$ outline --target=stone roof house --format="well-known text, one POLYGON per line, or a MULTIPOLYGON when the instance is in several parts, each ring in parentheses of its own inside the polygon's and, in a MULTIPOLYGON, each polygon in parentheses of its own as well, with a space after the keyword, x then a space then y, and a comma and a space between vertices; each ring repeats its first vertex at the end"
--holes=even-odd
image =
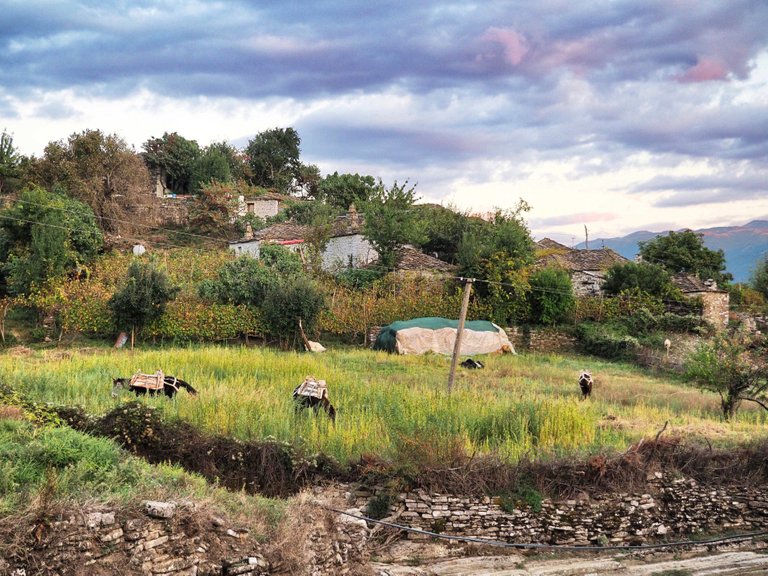
MULTIPOLYGON (((404 245, 398 250, 397 259, 397 264, 394 272, 399 275, 406 276, 417 276, 437 278, 450 276, 456 273, 457 267, 430 255, 422 253, 420 250, 410 245, 404 245)), ((375 260, 367 266, 373 268, 377 266, 379 260, 375 260)))
POLYGON ((251 214, 265 219, 277 215, 284 205, 286 201, 301 201, 294 197, 274 192, 267 192, 267 193, 249 198, 241 195, 238 199, 238 206, 237 213, 240 217, 251 214))
MULTIPOLYGON (((378 258, 378 254, 371 244, 362 236, 362 219, 358 214, 354 207, 350 207, 349 213, 337 218, 330 226, 328 241, 322 255, 322 268, 330 272, 349 267, 358 268, 368 264, 378 258)), ((301 252, 303 247, 317 231, 312 227, 288 222, 275 224, 251 234, 247 232, 244 238, 230 243, 230 249, 239 254, 246 254, 259 258, 260 246, 266 243, 282 245, 296 252, 301 252)))
POLYGON ((625 264, 628 260, 610 248, 604 248, 592 250, 581 250, 568 247, 548 238, 545 238, 537 242, 539 255, 536 261, 536 267, 558 266, 566 270, 570 275, 573 288, 576 296, 594 296, 599 295, 605 280, 605 274, 609 268, 615 264, 625 264))
MULTIPOLYGON (((378 261, 378 253, 362 233, 364 220, 352 205, 348 212, 334 220, 326 232, 312 227, 289 222, 275 224, 255 232, 249 232, 241 239, 230 243, 230 249, 239 255, 245 254, 258 258, 261 246, 268 243, 281 245, 301 255, 313 236, 326 233, 329 235, 322 257, 322 269, 333 273, 348 268, 374 267, 378 261)), ((404 245, 399 251, 396 272, 402 274, 416 274, 424 276, 448 276, 455 272, 455 266, 423 253, 412 246, 404 245)))
POLYGON ((729 320, 729 292, 718 289, 715 280, 702 281, 698 277, 688 274, 678 274, 673 276, 672 281, 687 297, 701 299, 703 305, 702 314, 703 319, 710 323, 717 329, 726 328, 729 320))

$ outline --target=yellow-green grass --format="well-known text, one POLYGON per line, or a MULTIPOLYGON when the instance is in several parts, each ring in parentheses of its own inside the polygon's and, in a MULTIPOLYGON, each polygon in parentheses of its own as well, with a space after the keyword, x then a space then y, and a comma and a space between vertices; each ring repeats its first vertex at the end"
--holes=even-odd
POLYGON ((513 463, 520 458, 623 450, 641 437, 653 435, 669 420, 668 432, 700 438, 704 435, 715 445, 729 445, 766 434, 766 412, 744 405, 733 423, 720 420, 719 397, 676 382, 652 377, 630 366, 591 359, 550 355, 488 356, 485 370, 460 370, 451 396, 446 391, 450 359, 439 355, 397 356, 365 350, 343 349, 316 355, 280 352, 261 348, 208 346, 147 350, 40 351, 25 355, 6 353, 0 356, 0 378, 34 400, 82 406, 91 413, 102 414, 133 397, 124 392, 117 400, 111 397, 111 378, 159 369, 192 383, 201 392, 196 399, 181 391, 174 402, 161 398, 144 399, 172 418, 180 418, 208 432, 252 440, 270 437, 295 443, 309 452, 324 452, 342 461, 354 460, 367 453, 395 459, 405 442, 418 442, 436 451, 458 443, 469 453, 494 453, 513 463), (338 414, 335 427, 324 417, 314 418, 309 414, 294 415, 291 392, 308 374, 326 380, 338 414), (591 401, 581 401, 576 379, 580 368, 590 368, 596 381, 591 401))

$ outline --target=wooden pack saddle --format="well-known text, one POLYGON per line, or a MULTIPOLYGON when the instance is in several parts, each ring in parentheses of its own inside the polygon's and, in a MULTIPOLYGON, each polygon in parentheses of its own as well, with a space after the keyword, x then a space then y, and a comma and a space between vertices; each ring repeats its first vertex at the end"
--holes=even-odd
POLYGON ((314 377, 307 376, 302 384, 296 387, 293 393, 294 396, 301 396, 314 397, 320 399, 328 396, 326 380, 315 380, 314 377))
POLYGON ((164 374, 162 370, 158 370, 153 374, 145 374, 138 372, 131 377, 130 382, 130 386, 145 388, 148 390, 161 390, 164 388, 165 378, 164 374))

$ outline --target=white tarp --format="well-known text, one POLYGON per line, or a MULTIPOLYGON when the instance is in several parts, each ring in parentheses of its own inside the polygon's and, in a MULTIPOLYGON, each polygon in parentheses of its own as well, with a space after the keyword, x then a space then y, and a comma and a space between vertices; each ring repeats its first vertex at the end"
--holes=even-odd
MULTIPOLYGON (((421 354, 427 352, 452 355, 455 344, 457 330, 453 328, 430 329, 418 327, 399 329, 396 334, 397 353, 402 354, 421 354)), ((496 332, 463 329, 460 355, 488 354, 498 352, 508 352, 515 353, 514 348, 503 329, 499 327, 496 332)))

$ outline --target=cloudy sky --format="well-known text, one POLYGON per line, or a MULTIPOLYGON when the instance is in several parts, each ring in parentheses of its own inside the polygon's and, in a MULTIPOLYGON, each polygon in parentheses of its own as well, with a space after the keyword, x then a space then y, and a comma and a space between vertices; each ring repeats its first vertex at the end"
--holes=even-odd
POLYGON ((46 144, 89 128, 117 134, 138 149, 148 138, 174 131, 203 145, 223 139, 241 148, 262 129, 293 126, 302 138, 302 160, 318 165, 324 175, 336 171, 374 175, 388 182, 410 180, 423 200, 480 212, 514 207, 521 197, 533 207, 526 218, 534 235, 581 241, 587 225, 590 238, 614 236, 640 229, 661 230, 739 224, 768 216, 768 8, 767 0, 485 0, 353 1, 349 0, 281 1, 92 0, 80 1, 2 0, 0 23, 0 128, 9 131, 21 153, 40 155, 46 144))

